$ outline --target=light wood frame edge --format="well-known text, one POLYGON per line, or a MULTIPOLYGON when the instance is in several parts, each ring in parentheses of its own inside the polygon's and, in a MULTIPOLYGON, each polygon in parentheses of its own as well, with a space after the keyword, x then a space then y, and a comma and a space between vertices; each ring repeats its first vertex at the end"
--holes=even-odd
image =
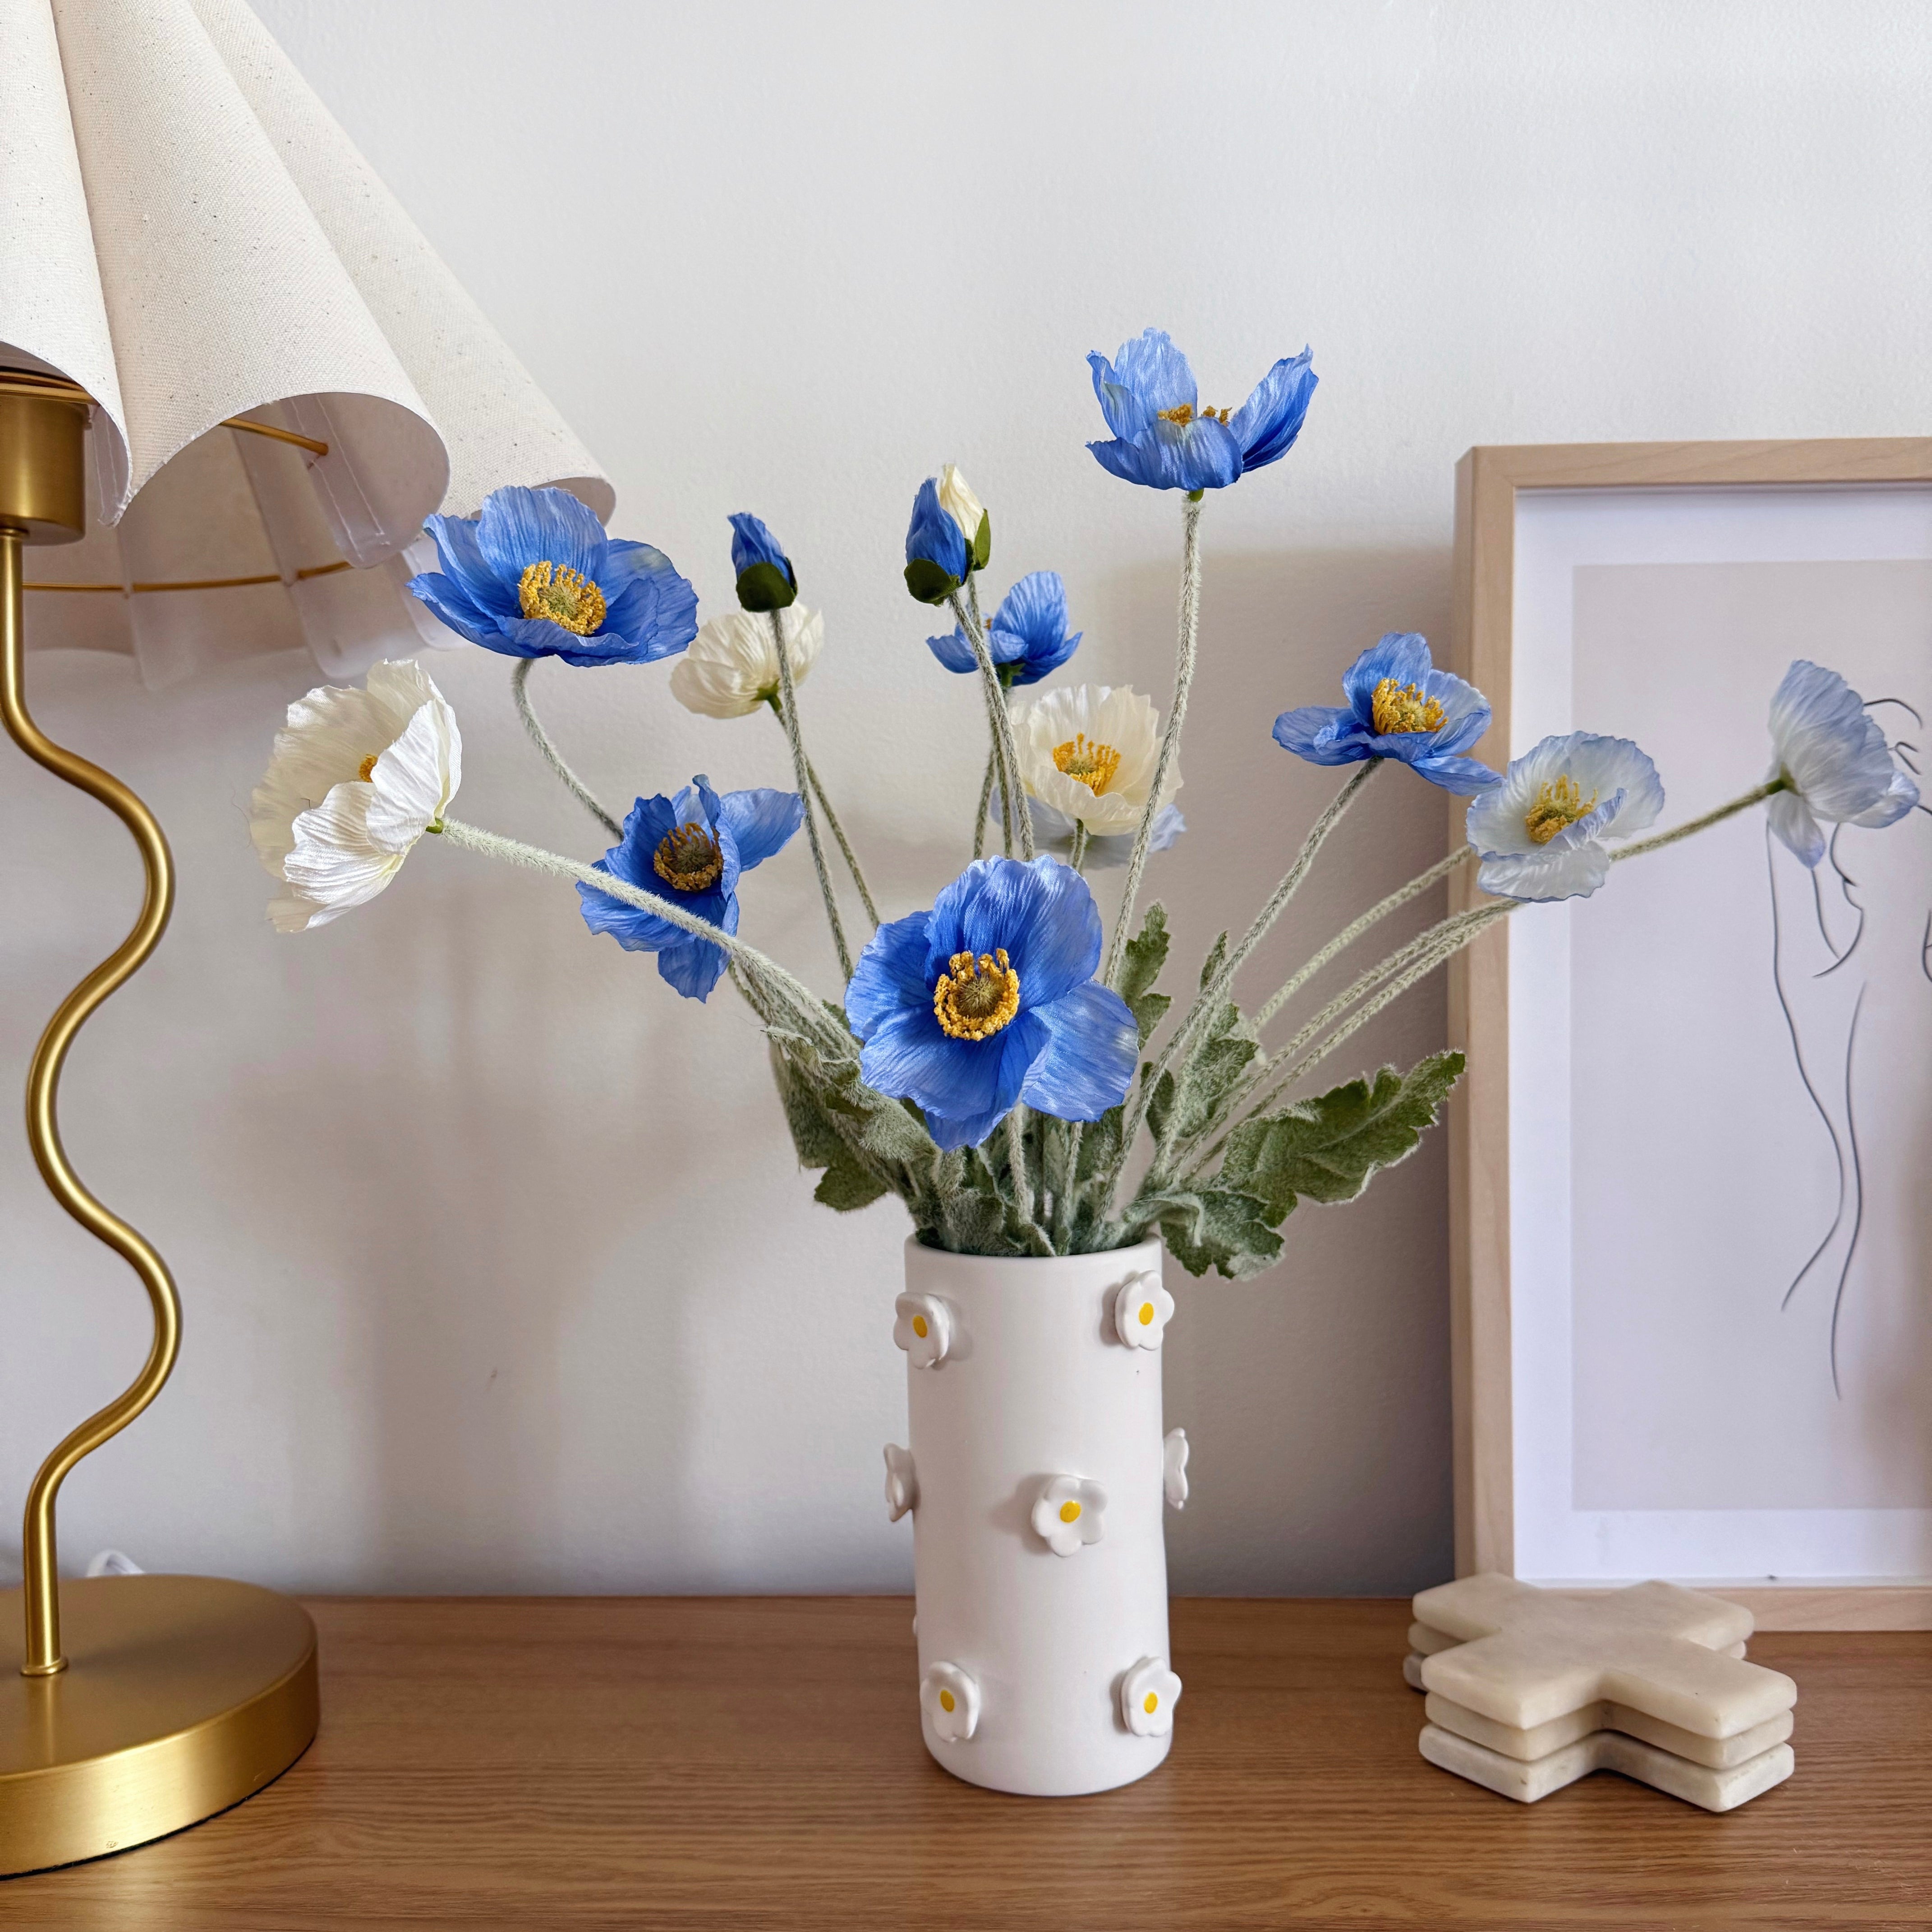
MULTIPOLYGON (((1450 1108, 1452 1430, 1456 1574, 1515 1570, 1510 1287, 1507 935, 1498 928, 1451 962, 1448 976, 1450 1043, 1468 1054, 1468 1064, 1450 1108)), ((1456 465, 1451 664, 1491 700, 1492 727, 1474 752, 1501 767, 1509 746, 1516 495, 1524 490, 1932 482, 1932 437, 1476 446, 1456 465)), ((1726 1596, 1748 1604, 1766 1629, 1932 1628, 1932 1583, 1726 1589, 1726 1596)), ((1479 895, 1466 872, 1451 884, 1452 910, 1473 903, 1479 895)), ((1451 848, 1462 843, 1466 800, 1451 800, 1451 848)))

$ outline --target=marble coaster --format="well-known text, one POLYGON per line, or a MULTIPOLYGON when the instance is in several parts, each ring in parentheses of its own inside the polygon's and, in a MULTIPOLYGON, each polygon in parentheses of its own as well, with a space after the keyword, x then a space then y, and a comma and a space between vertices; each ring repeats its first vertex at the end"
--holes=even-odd
POLYGON ((1654 1581, 1591 1596, 1550 1592, 1493 1574, 1468 1578, 1419 1594, 1413 1602, 1418 1624, 1459 1640, 1451 1646, 1426 1655, 1420 1672, 1426 1689, 1510 1730, 1528 1731, 1590 1705, 1612 1701, 1702 1737, 1723 1740, 1760 1726, 1792 1708, 1798 1688, 1789 1677, 1721 1652, 1750 1635, 1750 1612, 1712 1596, 1654 1581))
POLYGON ((1794 1728, 1790 1712, 1722 1740, 1705 1738, 1616 1702, 1598 1702, 1526 1732, 1499 1725, 1438 1695, 1430 1694, 1425 1707, 1428 1720, 1437 1726, 1519 1762, 1533 1762, 1600 1730, 1620 1731, 1689 1762, 1720 1771, 1732 1768, 1789 1739, 1794 1728))
POLYGON ((1404 1657, 1402 1665, 1404 1678, 1409 1688, 1419 1692, 1424 1689, 1420 1674, 1421 1665, 1425 1660, 1420 1654, 1412 1652, 1404 1657))
POLYGON ((1733 1809, 1790 1777, 1796 1767, 1790 1744, 1780 1743, 1737 1766, 1720 1769, 1691 1763, 1634 1738, 1612 1731, 1596 1731, 1539 1760, 1524 1763, 1431 1724, 1423 1729, 1419 1742, 1420 1753, 1429 1762, 1518 1802, 1534 1803, 1596 1770, 1612 1770, 1712 1812, 1733 1809))
MULTIPOLYGON (((1424 1658, 1453 1647, 1466 1640, 1418 1622, 1412 1622, 1407 1633, 1412 1652, 1424 1658)), ((1736 1658, 1743 1658, 1748 1654, 1746 1642, 1741 1640, 1719 1647, 1720 1654, 1736 1658)))

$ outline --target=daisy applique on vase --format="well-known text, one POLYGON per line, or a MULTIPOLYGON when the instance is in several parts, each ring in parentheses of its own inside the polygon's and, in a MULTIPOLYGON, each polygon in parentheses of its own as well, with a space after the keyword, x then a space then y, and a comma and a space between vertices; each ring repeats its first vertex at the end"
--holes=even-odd
POLYGON ((884 1493, 890 1521, 896 1522, 916 1507, 917 1498, 917 1480, 914 1458, 908 1450, 890 1443, 883 1449, 886 1471, 884 1493))
POLYGON ((950 1662, 935 1663, 925 1674, 920 1688, 921 1706, 934 1732, 943 1742, 962 1742, 971 1738, 977 1726, 980 1702, 978 1684, 970 1674, 950 1662))
POLYGON ((1130 1732, 1143 1736, 1165 1735, 1172 1729, 1174 1707, 1183 1689, 1182 1682, 1162 1656, 1144 1657, 1128 1672, 1121 1684, 1122 1717, 1130 1732))
POLYGON ((1157 1276, 1142 1272, 1131 1276, 1117 1289, 1113 1298, 1114 1328, 1120 1341, 1130 1347, 1156 1349, 1162 1346, 1166 1327, 1174 1310, 1174 1298, 1160 1286, 1157 1276))
POLYGON ((1100 1484, 1074 1475, 1051 1476, 1042 1486, 1031 1511, 1032 1528, 1058 1556, 1067 1557, 1101 1540, 1105 1533, 1104 1514, 1107 1503, 1106 1493, 1100 1484))
POLYGON ((1190 1492, 1187 1471, 1190 1448, 1184 1429, 1177 1426, 1168 1432, 1163 1439, 1163 1491, 1166 1504, 1177 1510, 1184 1509, 1190 1492))
POLYGON ((913 1367, 933 1367, 944 1361, 951 1348, 953 1336, 952 1312, 948 1304, 938 1296, 908 1292, 896 1297, 894 1344, 906 1353, 913 1367))

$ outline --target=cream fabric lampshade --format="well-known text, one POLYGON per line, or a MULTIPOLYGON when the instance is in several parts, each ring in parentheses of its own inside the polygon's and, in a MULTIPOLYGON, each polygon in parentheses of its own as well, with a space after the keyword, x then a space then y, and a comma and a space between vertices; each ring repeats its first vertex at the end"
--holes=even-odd
POLYGON ((404 590, 425 516, 438 509, 469 514, 499 485, 560 484, 608 520, 615 501, 609 481, 242 0, 0 0, 0 364, 63 375, 98 400, 88 442, 98 520, 78 545, 31 553, 27 632, 34 647, 78 646, 131 652, 150 686, 172 682, 224 660, 302 647, 334 678, 453 638, 404 590), (219 425, 244 415, 328 445, 326 457, 219 425), (141 590, 136 586, 252 577, 267 581, 216 590, 141 590), (101 585, 101 591, 32 591, 34 583, 101 585))

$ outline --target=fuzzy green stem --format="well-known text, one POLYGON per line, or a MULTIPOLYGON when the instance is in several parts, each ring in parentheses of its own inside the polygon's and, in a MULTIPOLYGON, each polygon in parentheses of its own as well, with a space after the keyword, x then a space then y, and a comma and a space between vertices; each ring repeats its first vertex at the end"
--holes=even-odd
POLYGON ((1612 862, 1619 862, 1660 850, 1704 830, 1790 788, 1788 780, 1781 776, 1699 818, 1664 832, 1622 847, 1612 854, 1612 862))
POLYGON ((796 783, 810 848, 843 980, 848 983, 852 976, 852 959, 840 916, 812 801, 810 774, 799 722, 790 654, 784 634, 781 612, 774 609, 768 614, 774 638, 780 678, 780 715, 791 751, 796 783))
POLYGON ((988 758, 975 823, 972 853, 973 860, 976 862, 984 856, 986 832, 991 800, 998 760, 998 748, 996 737, 989 738, 988 758))
POLYGON ((622 840, 622 825, 596 798, 560 755, 535 713, 528 695, 528 682, 536 659, 523 658, 515 661, 512 675, 512 692, 518 713, 529 736, 549 766, 582 806, 601 824, 613 838, 622 840))
POLYGON ((844 860, 866 912, 875 932, 881 922, 854 851, 830 801, 817 770, 808 758, 807 770, 813 794, 844 860))
POLYGON ((1132 849, 1122 897, 1102 977, 1106 986, 1116 988, 1150 848, 1154 824, 1162 808, 1163 789, 1181 735, 1198 650, 1201 566, 1198 528, 1203 506, 1201 492, 1190 492, 1184 502, 1183 556, 1178 610, 1176 670, 1172 698, 1150 787, 1132 849))
POLYGON ((1069 862, 1072 870, 1079 874, 1084 874, 1084 867, 1090 842, 1090 836, 1084 821, 1076 820, 1069 862))
POLYGON ((949 599, 954 614, 973 650, 980 670, 984 698, 998 754, 1004 812, 1014 826, 1022 857, 1030 862, 1036 855, 1030 814, 1025 810, 1019 784, 1019 764, 1004 682, 992 658, 988 644, 976 611, 970 614, 956 592, 949 599))

